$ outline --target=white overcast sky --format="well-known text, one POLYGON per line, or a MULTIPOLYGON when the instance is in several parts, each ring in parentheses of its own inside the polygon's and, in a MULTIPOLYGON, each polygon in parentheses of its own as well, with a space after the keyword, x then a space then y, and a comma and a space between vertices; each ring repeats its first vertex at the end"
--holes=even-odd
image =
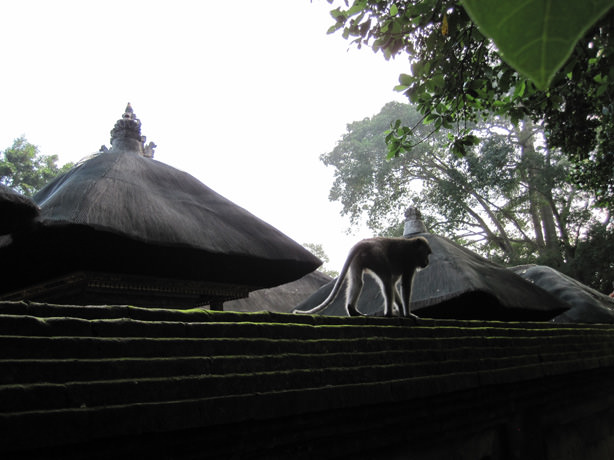
POLYGON ((341 205, 327 200, 334 172, 322 164, 318 156, 332 150, 350 122, 375 115, 387 101, 405 99, 393 91, 400 73, 409 71, 406 57, 388 61, 366 48, 358 51, 338 34, 326 35, 326 31, 333 22, 329 15, 330 5, 324 0, 248 0, 226 1, 196 0, 107 0, 103 1, 31 0, 1 0, 0 5, 0 50, 3 64, 0 74, 0 150, 10 146, 14 139, 24 134, 44 154, 58 154, 61 163, 76 161, 109 143, 109 132, 129 101, 142 123, 142 134, 158 145, 154 158, 191 174, 214 190, 286 233, 299 243, 320 243, 331 259, 330 268, 339 270, 352 243, 371 234, 363 229, 347 236, 348 220, 340 216, 341 205))

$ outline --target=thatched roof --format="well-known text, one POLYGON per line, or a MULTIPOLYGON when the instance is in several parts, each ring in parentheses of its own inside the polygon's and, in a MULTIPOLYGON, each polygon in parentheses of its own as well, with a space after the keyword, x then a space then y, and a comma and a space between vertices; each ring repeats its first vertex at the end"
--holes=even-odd
POLYGON ((67 173, 54 180, 33 197, 41 209, 38 228, 18 246, 0 248, 0 256, 8 269, 0 277, 12 284, 31 283, 74 271, 97 271, 196 280, 247 286, 251 289, 269 287, 295 280, 317 268, 321 262, 307 250, 270 225, 220 195, 190 175, 153 159, 153 147, 144 145, 144 139, 140 134, 140 123, 129 106, 112 131, 111 150, 104 148, 100 153, 77 165, 67 173))
MULTIPOLYGON (((441 318, 506 320, 543 320, 550 319, 569 308, 547 292, 507 269, 497 265, 445 238, 428 233, 421 233, 411 236, 423 236, 428 240, 432 250, 429 260, 429 266, 416 274, 413 285, 411 311, 422 317, 441 318)), ((378 284, 369 276, 365 276, 365 285, 358 303, 358 309, 363 313, 373 315, 380 314, 383 310, 383 301, 378 284)), ((319 290, 311 297, 298 305, 298 310, 307 310, 319 304, 333 288, 334 280, 319 290)), ((343 288, 341 292, 329 307, 321 312, 326 315, 345 315, 343 288)))
POLYGON ((550 267, 535 265, 523 265, 510 269, 525 279, 540 287, 571 307, 570 309, 554 318, 553 322, 568 323, 614 323, 614 299, 613 299, 550 267))
POLYGON ((289 313, 293 307, 309 297, 322 286, 330 282, 332 278, 324 273, 318 271, 314 271, 295 281, 271 288, 259 290, 251 292, 247 298, 232 300, 224 303, 224 311, 250 312, 265 311, 284 313, 289 313))
POLYGON ((147 257, 151 259, 158 247, 193 254, 192 264, 182 257, 177 266, 169 271, 169 260, 162 258, 154 269, 169 272, 178 269, 183 275, 200 272, 199 276, 216 277, 217 281, 232 280, 259 286, 274 285, 294 279, 316 268, 320 262, 306 250, 276 229, 220 195, 190 175, 157 161, 126 151, 116 152, 110 151, 98 155, 53 181, 36 195, 35 199, 41 206, 41 231, 88 231, 93 235, 103 234, 147 246, 147 257))
POLYGON ((34 219, 38 216, 39 210, 38 206, 30 199, 18 193, 12 189, 0 183, 0 235, 12 233, 31 225, 34 219))

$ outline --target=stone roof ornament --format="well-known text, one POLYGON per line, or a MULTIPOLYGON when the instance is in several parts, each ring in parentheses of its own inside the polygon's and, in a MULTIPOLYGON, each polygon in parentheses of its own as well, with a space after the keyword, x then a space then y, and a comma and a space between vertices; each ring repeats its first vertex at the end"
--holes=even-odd
POLYGON ((427 232, 426 228, 422 220, 421 212, 415 207, 411 206, 406 209, 405 216, 406 219, 404 227, 404 236, 408 236, 420 233, 423 233, 427 232))
POLYGON ((141 135, 141 122, 136 116, 130 103, 128 103, 122 118, 117 121, 114 127, 111 131, 111 149, 109 150, 103 145, 100 151, 103 153, 107 151, 115 152, 122 151, 131 150, 135 151, 139 154, 148 158, 153 158, 156 144, 152 142, 145 145, 146 140, 146 136, 141 135))

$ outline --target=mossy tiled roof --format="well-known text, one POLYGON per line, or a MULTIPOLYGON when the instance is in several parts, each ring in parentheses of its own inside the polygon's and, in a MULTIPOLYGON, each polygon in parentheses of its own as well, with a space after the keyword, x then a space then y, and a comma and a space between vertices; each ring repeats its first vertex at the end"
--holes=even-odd
MULTIPOLYGON (((48 448, 66 451, 66 446, 103 444, 120 438, 180 433, 206 429, 215 432, 253 422, 282 424, 289 417, 324 414, 343 409, 400 403, 481 388, 513 384, 614 366, 614 328, 606 325, 556 325, 548 323, 510 323, 421 319, 417 325, 406 319, 326 317, 269 313, 240 313, 193 310, 184 311, 127 307, 80 307, 5 302, 0 304, 0 430, 3 436, 0 452, 46 452, 48 448)), ((248 446, 229 445, 224 448, 235 454, 248 446)))

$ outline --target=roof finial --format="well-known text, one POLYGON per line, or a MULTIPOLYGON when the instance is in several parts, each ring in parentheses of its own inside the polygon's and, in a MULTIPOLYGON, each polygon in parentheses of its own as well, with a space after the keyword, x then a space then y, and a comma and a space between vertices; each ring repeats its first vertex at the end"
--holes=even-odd
POLYGON ((405 217, 406 219, 404 227, 404 236, 408 236, 419 233, 424 233, 427 231, 422 219, 421 213, 417 207, 409 206, 405 212, 405 217))
POLYGON ((153 150, 156 146, 152 141, 145 146, 146 137, 141 135, 141 122, 136 116, 129 101, 121 119, 117 121, 111 132, 111 143, 112 149, 119 150, 135 150, 141 155, 151 158, 153 158, 154 151, 153 150))
POLYGON ((131 102, 128 102, 124 113, 123 116, 124 119, 131 119, 135 117, 133 109, 130 103, 131 102))

